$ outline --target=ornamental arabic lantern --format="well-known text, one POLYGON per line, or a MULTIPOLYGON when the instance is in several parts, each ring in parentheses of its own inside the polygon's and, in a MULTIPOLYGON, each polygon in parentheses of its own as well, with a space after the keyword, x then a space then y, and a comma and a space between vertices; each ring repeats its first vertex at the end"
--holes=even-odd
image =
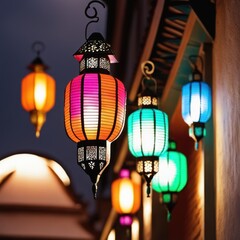
MULTIPOLYGON (((100 33, 93 33, 81 47, 77 51, 74 55, 75 59, 79 62, 80 70, 80 74, 70 81, 66 87, 65 92, 64 114, 65 122, 65 127, 67 134, 73 141, 77 143, 77 160, 82 169, 89 175, 93 184, 92 190, 95 199, 97 191, 97 184, 102 173, 109 163, 110 159, 110 144, 118 138, 124 126, 125 121, 126 101, 126 92, 123 83, 119 80, 110 75, 110 63, 117 62, 111 50, 110 46, 104 39, 100 33)), ((88 17, 87 11, 92 1, 89 4, 85 12, 88 17)), ((96 9, 94 8, 96 18, 96 9)))
POLYGON ((133 220, 132 215, 139 210, 141 202, 141 184, 137 182, 130 178, 130 171, 126 169, 122 169, 120 172, 120 178, 116 179, 112 184, 111 189, 112 204, 117 213, 120 214, 120 224, 124 226, 129 226, 132 224, 133 220))
POLYGON ((30 113, 30 119, 35 128, 36 133, 36 137, 39 137, 41 129, 46 120, 46 113, 51 110, 55 103, 55 80, 49 75, 45 71, 47 68, 40 57, 40 52, 44 51, 44 44, 41 42, 34 42, 32 48, 37 54, 37 56, 28 67, 31 72, 22 79, 21 88, 21 102, 24 109, 30 113))
POLYGON ((156 95, 156 80, 151 77, 151 75, 154 71, 154 65, 151 61, 147 61, 142 64, 142 71, 145 76, 142 81, 142 85, 143 91, 138 97, 138 105, 139 109, 135 111, 129 116, 128 121, 128 141, 129 149, 132 155, 137 158, 137 172, 144 177, 147 183, 147 195, 149 198, 150 190, 150 183, 153 177, 158 171, 158 159, 160 155, 167 150, 168 146, 168 139, 169 133, 168 118, 167 114, 162 111, 158 109, 158 99, 156 95), (154 90, 150 89, 152 84, 154 85, 154 90), (148 64, 150 65, 152 69, 149 69, 148 64))
POLYGON ((180 152, 176 151, 176 143, 173 141, 169 141, 169 146, 168 150, 159 157, 159 172, 153 177, 152 184, 152 188, 157 192, 161 193, 160 201, 167 207, 168 211, 168 218, 170 221, 172 210, 177 200, 177 193, 179 192, 186 186, 188 177, 187 162, 185 155, 180 152))
MULTIPOLYGON (((198 143, 206 134, 205 124, 211 116, 212 108, 212 103, 211 90, 209 86, 206 82, 203 81, 202 73, 198 69, 196 64, 194 64, 194 69, 193 73, 189 77, 191 82, 185 84, 182 88, 182 116, 185 122, 190 126, 189 131, 189 136, 193 138, 195 142, 195 149, 198 150, 198 143)), ((198 58, 202 61, 202 58, 198 56, 195 57, 198 58)), ((193 58, 194 56, 190 56, 189 59, 193 58)))

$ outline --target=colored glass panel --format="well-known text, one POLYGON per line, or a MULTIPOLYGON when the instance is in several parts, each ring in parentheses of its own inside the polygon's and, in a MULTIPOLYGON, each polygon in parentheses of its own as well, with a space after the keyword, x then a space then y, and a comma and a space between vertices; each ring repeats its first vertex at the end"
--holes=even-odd
POLYGON ((158 156, 167 149, 168 145, 168 119, 167 115, 163 112, 157 109, 150 109, 144 108, 146 109, 141 109, 137 110, 130 115, 128 119, 128 142, 130 151, 135 157, 150 156, 158 156))
POLYGON ((189 125, 190 125, 194 122, 199 122, 203 123, 207 122, 210 117, 211 117, 212 107, 211 89, 207 83, 198 81, 192 81, 194 82, 190 82, 183 86, 182 91, 182 115, 185 122, 189 125))

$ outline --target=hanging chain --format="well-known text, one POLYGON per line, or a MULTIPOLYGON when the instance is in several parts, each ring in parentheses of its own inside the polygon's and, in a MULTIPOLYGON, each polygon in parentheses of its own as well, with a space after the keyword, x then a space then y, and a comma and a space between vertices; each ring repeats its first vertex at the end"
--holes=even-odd
POLYGON ((191 67, 195 68, 194 69, 194 70, 199 71, 199 69, 197 65, 197 60, 200 60, 201 64, 201 68, 203 72, 204 63, 203 65, 203 58, 201 56, 197 55, 191 55, 190 57, 189 55, 189 59, 188 57, 191 67))

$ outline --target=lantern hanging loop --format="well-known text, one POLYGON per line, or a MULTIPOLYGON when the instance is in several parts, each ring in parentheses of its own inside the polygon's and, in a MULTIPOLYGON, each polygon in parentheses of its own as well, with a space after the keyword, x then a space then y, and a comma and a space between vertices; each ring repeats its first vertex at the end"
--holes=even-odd
POLYGON ((146 85, 145 87, 146 81, 143 80, 148 80, 154 83, 154 91, 157 92, 157 84, 156 79, 153 78, 152 75, 154 73, 155 67, 153 62, 148 60, 149 61, 146 61, 141 64, 141 68, 142 72, 145 77, 144 79, 143 77, 142 84, 142 89, 145 89, 146 85))
POLYGON ((43 42, 39 41, 35 41, 32 45, 32 49, 37 55, 37 56, 41 55, 39 54, 45 50, 45 44, 43 42))
POLYGON ((94 3, 97 3, 101 5, 102 5, 103 8, 105 8, 104 2, 103 4, 102 2, 97 0, 94 0, 90 2, 89 3, 86 8, 85 11, 85 16, 91 19, 94 19, 90 21, 89 21, 85 28, 85 37, 86 41, 88 38, 87 33, 88 27, 91 23, 95 22, 96 24, 99 20, 97 9, 93 6, 92 7, 90 6, 94 3), (91 11, 88 10, 92 9, 91 10, 91 11))
POLYGON ((154 72, 155 68, 154 63, 148 60, 148 61, 143 62, 141 65, 141 69, 143 74, 146 78, 150 79, 151 76, 154 72))
POLYGON ((195 71, 199 72, 199 69, 197 65, 197 60, 200 60, 201 65, 201 69, 203 69, 204 66, 203 59, 201 56, 197 55, 192 55, 190 56, 189 57, 189 61, 191 66, 195 71))

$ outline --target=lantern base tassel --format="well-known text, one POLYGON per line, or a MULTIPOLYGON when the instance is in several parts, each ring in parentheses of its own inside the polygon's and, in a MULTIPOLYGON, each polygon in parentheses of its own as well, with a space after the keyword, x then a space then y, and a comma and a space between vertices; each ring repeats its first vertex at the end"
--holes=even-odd
POLYGON ((40 136, 40 132, 42 127, 46 120, 46 113, 40 111, 34 110, 30 112, 30 119, 31 123, 35 126, 36 137, 39 138, 40 136))
POLYGON ((150 182, 147 182, 147 190, 146 188, 147 197, 150 197, 151 190, 150 186, 150 182))
POLYGON ((100 179, 102 173, 105 169, 109 163, 110 159, 109 157, 110 155, 110 145, 111 144, 106 141, 102 140, 90 140, 86 141, 82 141, 77 143, 78 164, 89 176, 93 185, 92 186, 92 190, 94 199, 96 199, 97 193, 97 185, 100 179))
POLYGON ((176 204, 177 200, 177 194, 173 193, 171 193, 167 192, 169 193, 162 193, 160 197, 160 202, 165 205, 167 212, 167 222, 170 222, 172 217, 172 212, 176 204))

